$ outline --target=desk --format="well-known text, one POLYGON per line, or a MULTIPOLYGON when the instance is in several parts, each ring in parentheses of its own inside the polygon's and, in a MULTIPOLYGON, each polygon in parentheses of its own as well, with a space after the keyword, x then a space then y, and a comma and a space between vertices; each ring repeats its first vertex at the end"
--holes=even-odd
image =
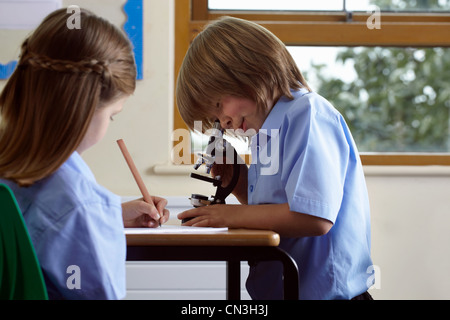
POLYGON ((227 300, 240 300, 240 261, 256 262, 261 261, 279 261, 283 264, 284 276, 284 299, 298 300, 298 287, 299 279, 297 265, 290 255, 278 247, 280 239, 278 234, 272 231, 239 229, 231 229, 227 231, 212 233, 194 233, 134 234, 126 234, 127 244, 127 261, 227 261, 227 300))

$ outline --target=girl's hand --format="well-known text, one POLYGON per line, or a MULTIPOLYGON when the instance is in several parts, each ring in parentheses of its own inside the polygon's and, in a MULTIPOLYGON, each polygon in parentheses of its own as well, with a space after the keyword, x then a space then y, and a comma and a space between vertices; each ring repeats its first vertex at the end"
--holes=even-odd
POLYGON ((158 227, 160 223, 162 224, 166 222, 169 218, 170 212, 165 208, 167 204, 167 200, 163 198, 152 196, 153 201, 154 205, 145 202, 142 198, 140 199, 122 203, 122 210, 124 226, 127 227, 148 227, 153 228, 158 227))
POLYGON ((206 227, 228 227, 233 228, 237 227, 236 224, 236 218, 238 214, 238 208, 243 207, 240 205, 228 205, 219 204, 215 205, 212 205, 191 209, 178 214, 177 219, 194 218, 182 224, 183 226, 206 227))

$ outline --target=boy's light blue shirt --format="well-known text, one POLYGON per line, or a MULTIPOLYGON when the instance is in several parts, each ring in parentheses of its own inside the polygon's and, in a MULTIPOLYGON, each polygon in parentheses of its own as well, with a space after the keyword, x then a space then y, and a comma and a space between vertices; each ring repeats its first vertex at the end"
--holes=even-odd
POLYGON ((50 299, 121 299, 126 295, 125 274, 126 243, 124 234, 121 203, 119 197, 97 184, 94 175, 76 151, 54 174, 28 187, 19 187, 11 181, 0 179, 0 182, 8 184, 13 191, 23 215, 43 272, 50 299))
MULTIPOLYGON (((333 227, 326 235, 315 237, 291 238, 281 238, 280 247, 289 253, 297 262, 299 270, 299 291, 300 299, 350 299, 364 292, 373 284, 372 264, 370 254, 370 222, 369 203, 363 171, 358 152, 350 132, 343 118, 333 106, 318 94, 303 89, 292 92, 294 100, 282 97, 272 109, 259 132, 252 140, 252 157, 254 163, 249 167, 248 182, 248 204, 288 203, 291 211, 312 215, 332 221, 333 227)), ((253 299, 282 299, 282 265, 274 262, 263 262, 251 267, 246 286, 253 299)))

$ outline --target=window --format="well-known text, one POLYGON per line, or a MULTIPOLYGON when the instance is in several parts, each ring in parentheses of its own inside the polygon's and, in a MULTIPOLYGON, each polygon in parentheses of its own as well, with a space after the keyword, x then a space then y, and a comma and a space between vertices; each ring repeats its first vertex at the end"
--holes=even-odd
POLYGON ((429 12, 442 12, 450 10, 450 4, 448 0, 428 1, 430 0, 414 0, 410 1, 402 0, 385 0, 381 1, 357 0, 326 0, 304 1, 280 0, 275 1, 271 0, 208 0, 208 9, 213 10, 262 10, 267 11, 271 10, 296 11, 343 11, 347 10, 352 11, 368 11, 376 4, 382 11, 390 11, 429 12))
MULTIPOLYGON (((312 87, 327 98, 341 111, 350 127, 361 153, 364 165, 450 165, 450 77, 437 70, 449 70, 450 64, 450 0, 363 0, 317 0, 312 2, 279 0, 275 1, 225 0, 176 0, 176 53, 175 72, 177 73, 190 42, 208 21, 223 15, 229 15, 255 21, 272 31, 285 43, 312 87), (380 70, 360 70, 369 65, 380 70), (377 103, 372 103, 373 92, 377 92, 377 103), (315 59, 305 59, 309 55, 315 59)), ((174 128, 183 128, 184 124, 175 107, 174 128)))
POLYGON ((360 152, 421 152, 450 153, 450 75, 439 70, 450 70, 450 48, 378 47, 288 47, 292 55, 314 91, 318 92, 328 99, 341 112, 350 128, 360 152))

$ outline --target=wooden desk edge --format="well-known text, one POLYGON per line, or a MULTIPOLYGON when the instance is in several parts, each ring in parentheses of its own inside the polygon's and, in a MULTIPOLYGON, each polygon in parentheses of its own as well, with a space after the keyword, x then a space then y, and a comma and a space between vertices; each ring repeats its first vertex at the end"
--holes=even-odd
POLYGON ((232 229, 227 231, 216 233, 206 233, 202 234, 196 233, 175 233, 153 234, 126 234, 127 246, 278 246, 280 241, 280 236, 276 232, 268 230, 233 229, 232 229))

